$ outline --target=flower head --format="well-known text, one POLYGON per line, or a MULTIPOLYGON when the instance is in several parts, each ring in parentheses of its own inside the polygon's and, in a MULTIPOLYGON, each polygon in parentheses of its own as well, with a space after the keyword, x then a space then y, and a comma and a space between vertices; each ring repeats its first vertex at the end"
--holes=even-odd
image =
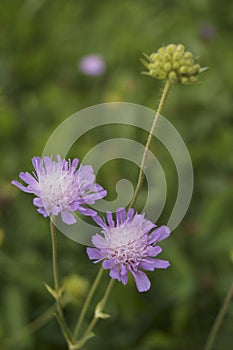
POLYGON ((57 160, 53 161, 52 156, 50 157, 46 156, 42 158, 38 157, 34 157, 32 161, 35 171, 31 174, 27 172, 21 172, 19 176, 27 185, 27 187, 15 180, 11 182, 24 192, 36 194, 36 198, 33 199, 33 204, 38 207, 38 212, 42 214, 44 217, 61 214, 62 220, 69 225, 77 222, 72 212, 77 211, 85 215, 93 215, 97 212, 82 205, 89 204, 94 204, 96 200, 103 198, 108 193, 99 185, 94 183, 95 179, 93 168, 89 165, 80 165, 78 171, 77 168, 79 161, 76 157, 72 161, 63 159, 57 154, 57 160))
POLYGON ((97 76, 102 75, 105 71, 106 67, 105 62, 102 57, 102 56, 95 54, 91 54, 93 55, 88 55, 83 57, 79 64, 79 69, 85 74, 91 76, 97 76))
POLYGON ((162 47, 155 53, 150 54, 149 56, 145 55, 147 60, 141 59, 142 62, 149 71, 144 73, 158 79, 165 80, 169 80, 171 84, 178 83, 188 85, 197 82, 197 75, 207 68, 201 68, 200 65, 195 62, 195 59, 192 53, 188 51, 186 51, 184 46, 180 44, 176 45, 175 44, 171 44, 164 47, 162 47))
POLYGON ((149 290, 151 284, 147 276, 142 270, 146 270, 153 271, 157 268, 166 268, 170 265, 168 261, 153 258, 162 252, 162 248, 157 245, 158 242, 166 238, 170 235, 170 231, 168 227, 162 226, 158 228, 150 221, 145 218, 144 214, 136 214, 132 208, 128 212, 123 208, 119 208, 116 213, 116 222, 114 222, 112 214, 107 211, 107 223, 98 216, 93 216, 93 218, 102 228, 103 237, 96 233, 92 238, 92 242, 96 248, 88 247, 87 252, 90 259, 96 263, 103 260, 103 269, 110 269, 110 276, 114 279, 120 281, 125 285, 128 281, 128 273, 130 272, 134 277, 138 291, 143 292, 149 290))

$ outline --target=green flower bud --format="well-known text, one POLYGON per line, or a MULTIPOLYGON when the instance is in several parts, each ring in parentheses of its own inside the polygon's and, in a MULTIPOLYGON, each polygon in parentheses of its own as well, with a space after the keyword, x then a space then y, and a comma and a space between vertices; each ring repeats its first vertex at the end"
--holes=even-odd
POLYGON ((180 79, 182 84, 187 85, 189 84, 189 78, 185 77, 181 77, 180 79))
POLYGON ((150 71, 144 73, 161 80, 169 80, 171 84, 177 83, 186 84, 192 84, 197 82, 197 75, 207 69, 199 67, 200 65, 196 63, 193 54, 189 51, 185 51, 185 47, 180 44, 177 45, 173 44, 169 44, 168 46, 162 47, 155 53, 151 53, 149 56, 145 55, 147 60, 141 59, 143 65, 150 71))
POLYGON ((172 44, 171 44, 167 46, 166 49, 167 53, 172 54, 174 53, 176 49, 176 45, 172 44))
POLYGON ((179 52, 181 52, 183 54, 185 50, 185 48, 182 44, 178 44, 176 47, 176 51, 179 52))
POLYGON ((85 296, 87 291, 89 287, 89 283, 87 279, 77 274, 71 274, 64 279, 63 286, 64 291, 69 298, 69 299, 74 300, 76 300, 78 302, 85 296))
POLYGON ((169 74, 168 79, 169 77, 169 79, 172 83, 176 83, 178 79, 177 74, 173 71, 172 70, 169 74))
POLYGON ((179 69, 179 73, 184 74, 186 74, 188 72, 188 68, 185 66, 181 66, 179 69))
POLYGON ((163 67, 166 72, 170 72, 172 68, 172 66, 170 62, 168 62, 164 64, 164 67, 163 67))
POLYGON ((190 84, 196 83, 197 82, 197 78, 194 76, 190 76, 189 79, 190 84))
POLYGON ((180 65, 179 66, 179 61, 174 60, 172 65, 173 69, 173 70, 177 70, 178 69, 180 65))

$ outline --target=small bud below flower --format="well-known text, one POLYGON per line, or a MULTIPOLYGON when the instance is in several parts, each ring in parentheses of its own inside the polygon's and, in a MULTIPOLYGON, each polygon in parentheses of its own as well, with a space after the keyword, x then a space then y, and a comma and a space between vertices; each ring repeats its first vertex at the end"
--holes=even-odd
POLYGON ((80 301, 85 295, 89 287, 89 282, 83 277, 77 274, 73 274, 66 277, 63 283, 63 287, 64 291, 68 296, 69 298, 73 300, 80 301))
POLYGON ((167 45, 169 46, 162 47, 155 53, 151 53, 149 56, 145 55, 147 61, 141 59, 142 63, 149 71, 144 73, 155 78, 162 80, 168 80, 171 84, 177 83, 186 84, 184 85, 192 84, 197 82, 197 75, 206 69, 200 67, 200 65, 195 62, 196 59, 190 51, 185 51, 185 47, 180 44, 176 45, 172 44, 167 45))

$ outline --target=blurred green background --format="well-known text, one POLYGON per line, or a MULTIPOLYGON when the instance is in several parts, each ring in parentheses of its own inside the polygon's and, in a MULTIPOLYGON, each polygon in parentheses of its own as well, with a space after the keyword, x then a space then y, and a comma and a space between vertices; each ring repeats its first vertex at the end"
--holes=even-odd
MULTIPOLYGON (((10 181, 17 178, 19 171, 32 170, 31 158, 42 153, 46 141, 53 130, 67 117, 81 109, 99 103, 117 101, 131 102, 154 108, 161 94, 161 82, 140 74, 143 68, 139 60, 142 52, 151 53, 164 44, 182 43, 198 57, 201 66, 208 66, 209 70, 200 76, 200 84, 193 86, 176 86, 172 90, 163 113, 173 124, 181 134, 191 154, 195 176, 194 195, 186 217, 164 244, 163 258, 171 260, 171 267, 166 271, 158 271, 149 274, 153 287, 147 294, 138 294, 132 281, 125 287, 118 283, 113 291, 107 310, 112 316, 109 320, 99 323, 96 331, 97 337, 89 342, 85 349, 134 350, 195 350, 202 349, 213 321, 232 280, 232 263, 230 256, 233 246, 232 224, 233 192, 232 120, 233 62, 232 34, 233 30, 233 2, 212 0, 168 1, 157 0, 95 1, 1 0, 0 5, 0 185, 0 330, 1 350, 15 349, 58 350, 66 348, 56 321, 52 320, 36 332, 20 331, 25 325, 38 317, 52 305, 53 301, 45 289, 43 282, 52 283, 51 266, 51 252, 48 220, 38 214, 32 204, 32 197, 22 193, 11 185, 10 181), (81 57, 93 53, 101 54, 106 64, 106 72, 98 77, 86 76, 78 68, 81 57)), ((91 282, 99 268, 86 259, 85 248, 59 234, 59 263, 62 276, 68 276, 77 272, 91 282)), ((115 183, 126 175, 128 166, 110 162, 98 176, 98 181, 106 187, 110 193, 109 198, 114 197, 115 183)), ((233 307, 231 304, 215 343, 214 349, 229 350, 233 348, 233 307)), ((175 197, 177 182, 172 161, 167 163, 162 150, 157 151, 168 178, 168 201, 175 197)), ((79 145, 79 154, 74 154, 82 159, 87 149, 101 141, 101 131, 85 137, 79 145)), ((82 300, 70 303, 67 309, 68 322, 73 325, 82 300)), ((164 223, 170 208, 169 202, 158 224, 164 223)), ((135 130, 135 136, 143 142, 146 135, 135 130)), ((131 178, 136 183, 137 171, 133 169, 131 178)), ((107 274, 101 287, 106 287, 107 274)))

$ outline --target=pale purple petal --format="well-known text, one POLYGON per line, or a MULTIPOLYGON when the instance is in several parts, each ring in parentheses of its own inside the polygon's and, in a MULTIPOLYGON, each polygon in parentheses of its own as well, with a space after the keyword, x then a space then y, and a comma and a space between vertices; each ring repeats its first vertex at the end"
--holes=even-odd
POLYGON ((155 267, 158 268, 165 269, 169 267, 170 265, 169 261, 165 260, 158 259, 154 259, 155 261, 155 267))
POLYGON ((103 259, 104 256, 103 255, 101 251, 102 250, 100 250, 96 248, 92 248, 88 247, 86 250, 87 253, 90 260, 97 260, 97 262, 98 262, 103 259))
POLYGON ((62 212, 62 209, 58 206, 54 205, 51 210, 52 213, 54 213, 52 214, 56 216, 57 215, 61 212, 62 212))
POLYGON ((114 221, 113 220, 112 213, 111 212, 107 212, 107 219, 109 227, 114 227, 115 225, 114 221))
POLYGON ((153 262, 149 261, 147 260, 149 259, 144 259, 147 261, 141 261, 138 267, 140 269, 151 271, 154 271, 156 267, 155 266, 153 262))
POLYGON ((47 173, 50 171, 53 165, 53 162, 51 157, 45 156, 43 159, 43 160, 45 167, 47 173))
POLYGON ((127 218, 126 209, 124 208, 119 208, 118 210, 117 208, 116 215, 117 226, 118 226, 125 222, 126 218, 127 218))
POLYGON ((147 259, 143 259, 143 261, 139 264, 139 268, 142 269, 152 271, 154 271, 155 268, 163 268, 161 269, 167 268, 171 265, 170 264, 167 260, 156 259, 152 258, 145 258, 147 259))
POLYGON ((120 267, 121 267, 120 276, 121 274, 121 280, 124 286, 125 285, 126 285, 128 281, 128 272, 126 268, 122 263, 120 267))
POLYGON ((94 216, 96 215, 96 211, 89 208, 81 207, 81 205, 78 209, 79 213, 83 214, 81 215, 90 216, 94 216))
POLYGON ((145 273, 141 271, 132 271, 132 273, 134 277, 138 291, 141 292, 145 292, 149 290, 151 286, 149 279, 145 273))
POLYGON ((45 217, 48 217, 49 215, 49 214, 46 210, 45 208, 38 208, 37 211, 45 217))
POLYGON ((11 181, 12 184, 16 186, 23 191, 27 193, 34 193, 34 192, 31 188, 23 186, 23 185, 16 180, 11 181))
POLYGON ((42 161, 40 157, 33 157, 32 159, 32 163, 34 167, 34 168, 38 174, 39 170, 40 172, 41 166, 42 161))
POLYGON ((128 272, 123 275, 121 275, 121 280, 124 286, 125 285, 126 285, 128 281, 128 272))
POLYGON ((102 218, 101 218, 97 215, 91 217, 93 218, 93 219, 100 227, 105 228, 107 227, 107 225, 103 220, 102 218))
POLYGON ((27 172, 22 172, 19 174, 19 178, 23 180, 23 181, 29 185, 36 186, 38 186, 38 182, 36 180, 32 175, 27 172))
POLYGON ((150 245, 152 243, 158 242, 168 237, 169 237, 170 233, 171 233, 169 228, 167 226, 163 225, 164 226, 159 227, 155 230, 149 235, 149 241, 150 245))
POLYGON ((71 212, 66 211, 62 211, 61 214, 62 219, 66 224, 71 225, 69 224, 73 224, 77 221, 76 220, 74 216, 71 212))
POLYGON ((128 212, 127 218, 127 222, 131 222, 134 215, 134 209, 132 208, 130 208, 128 212))
POLYGON ((112 268, 114 265, 114 261, 112 260, 104 260, 103 263, 103 265, 102 265, 104 269, 112 269, 112 268))
POLYGON ((106 190, 102 190, 97 193, 95 193, 85 194, 83 195, 84 203, 89 204, 94 204, 96 200, 102 199, 103 198, 107 195, 107 191, 106 190))
POLYGON ((114 266, 110 271, 109 275, 114 279, 118 279, 116 280, 121 281, 120 272, 118 267, 116 266, 114 266))
POLYGON ((33 199, 33 204, 38 207, 43 207, 44 206, 43 202, 41 198, 37 198, 37 197, 33 199))
POLYGON ((92 242, 96 247, 100 249, 102 248, 106 248, 107 246, 107 244, 105 238, 104 238, 101 236, 97 234, 95 234, 92 238, 92 242))
POLYGON ((79 159, 78 158, 74 158, 71 164, 71 167, 72 171, 75 171, 79 163, 79 159))
POLYGON ((151 246, 148 246, 147 249, 147 256, 156 256, 162 252, 162 248, 158 246, 153 246, 155 247, 151 246))

